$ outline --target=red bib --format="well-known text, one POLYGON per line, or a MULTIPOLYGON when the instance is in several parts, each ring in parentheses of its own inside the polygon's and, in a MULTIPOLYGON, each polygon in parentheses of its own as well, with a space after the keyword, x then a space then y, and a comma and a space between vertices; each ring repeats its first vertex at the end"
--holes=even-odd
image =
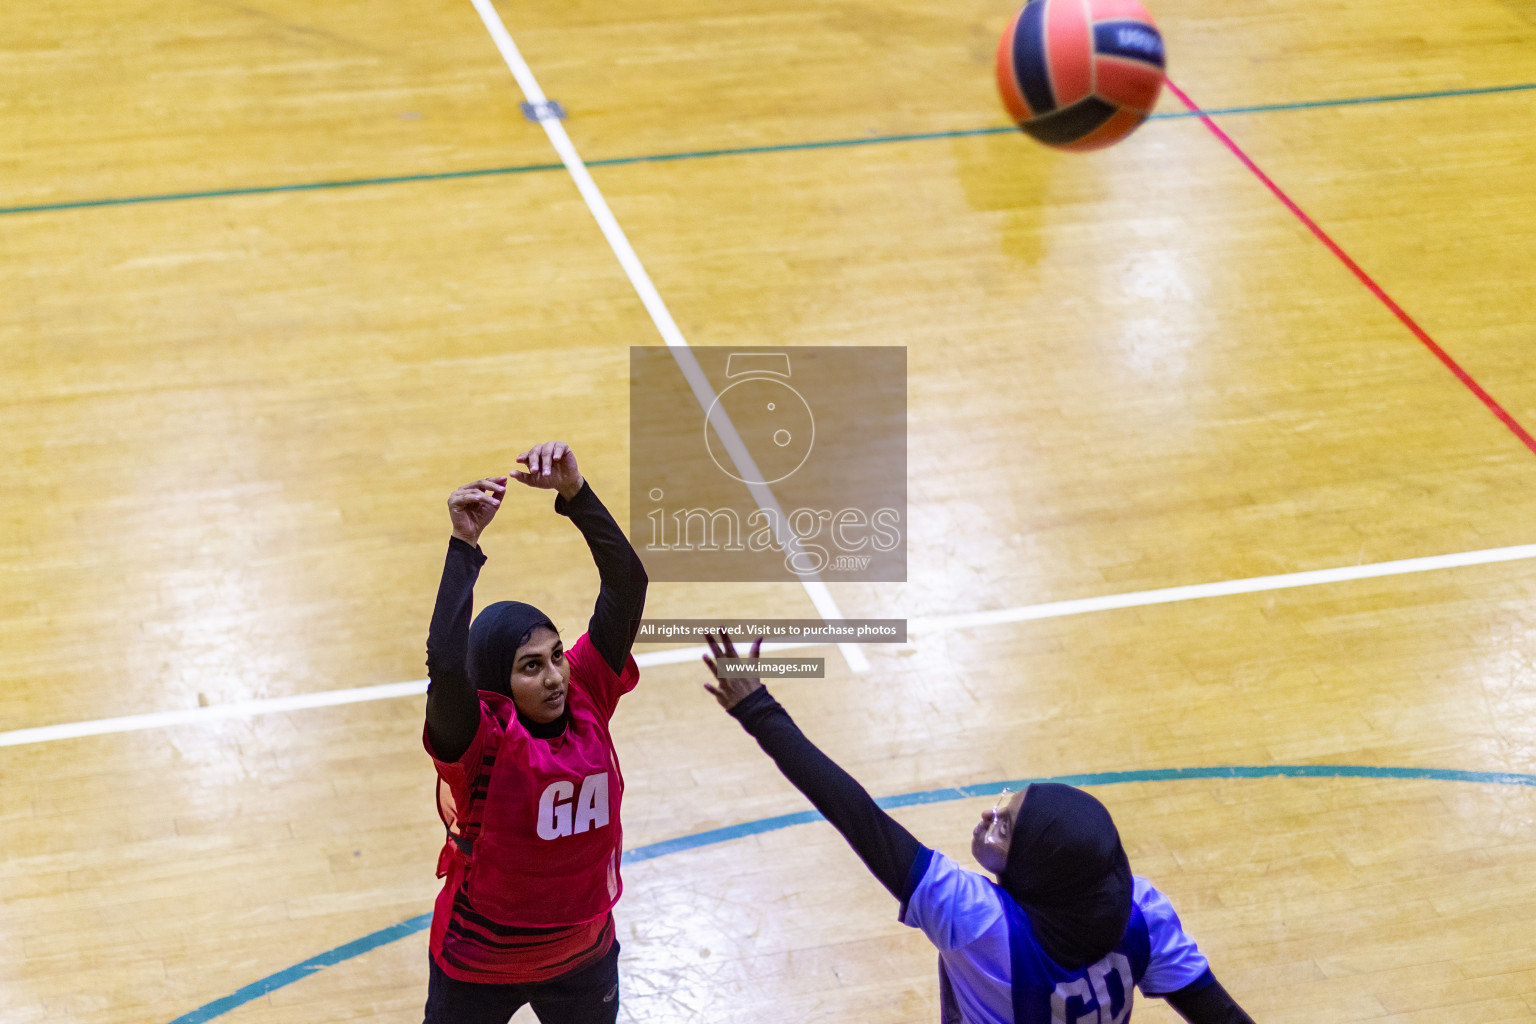
POLYGON ((433 949, 438 951, 460 892, 475 913, 505 926, 542 928, 580 925, 606 916, 623 890, 620 874, 622 777, 607 725, 620 696, 636 686, 639 670, 630 657, 621 675, 615 675, 584 634, 567 654, 571 667, 567 729, 552 740, 531 737, 518 720, 512 698, 481 690, 481 725, 465 756, 457 763, 438 762, 440 814, 455 837, 445 844, 438 871, 448 876, 433 924, 433 949))

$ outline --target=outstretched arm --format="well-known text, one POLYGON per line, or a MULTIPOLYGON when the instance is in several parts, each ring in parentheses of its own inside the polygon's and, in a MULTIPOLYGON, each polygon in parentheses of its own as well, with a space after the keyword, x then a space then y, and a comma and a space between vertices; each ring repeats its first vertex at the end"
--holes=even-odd
MULTIPOLYGON (((912 834, 880 808, 862 786, 807 739, 784 710, 755 676, 717 676, 718 683, 704 685, 759 743, 789 781, 812 801, 813 805, 839 831, 880 882, 904 904, 920 879, 910 877, 923 847, 912 834)), ((729 637, 709 638, 715 657, 738 657, 729 637)), ((759 637, 749 656, 758 658, 762 641, 759 637)), ((706 656, 705 660, 715 674, 715 662, 706 656)))
POLYGON ((429 682, 426 713, 428 737, 434 754, 441 761, 457 761, 471 745, 479 725, 479 699, 467 671, 468 643, 474 585, 486 557, 478 547, 478 537, 497 512, 505 491, 506 477, 484 479, 454 490, 448 501, 452 532, 426 645, 429 682))
POLYGON ((600 590, 587 631, 591 642, 615 674, 623 673, 643 611, 648 579, 638 555, 615 520, 578 471, 574 453, 562 442, 545 442, 518 456, 518 460, 529 468, 514 473, 514 478, 530 486, 557 489, 556 512, 570 518, 583 534, 600 575, 600 590))

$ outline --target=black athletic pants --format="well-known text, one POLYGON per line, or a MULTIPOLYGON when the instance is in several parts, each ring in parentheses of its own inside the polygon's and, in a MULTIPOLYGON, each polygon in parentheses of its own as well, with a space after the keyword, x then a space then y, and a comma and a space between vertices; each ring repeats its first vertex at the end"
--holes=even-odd
POLYGON ((546 982, 506 985, 462 982, 447 976, 429 952, 430 974, 424 1024, 505 1024, 524 1004, 531 1004, 541 1024, 615 1024, 619 1003, 617 962, 620 943, 615 939, 608 954, 589 966, 546 982))

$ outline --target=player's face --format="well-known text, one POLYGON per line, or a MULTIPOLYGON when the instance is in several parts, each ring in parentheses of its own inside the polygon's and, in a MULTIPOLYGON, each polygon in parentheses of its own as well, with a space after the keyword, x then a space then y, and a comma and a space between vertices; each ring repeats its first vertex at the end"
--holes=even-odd
POLYGON ((1003 807, 983 811, 979 822, 973 830, 972 849, 973 857, 984 869, 999 876, 1004 869, 1011 844, 1014 825, 1028 792, 1028 787, 1012 795, 1003 807))
POLYGON ((540 626, 516 652, 511 679, 511 691, 517 709, 531 720, 543 724, 559 718, 565 707, 570 670, 559 635, 546 628, 540 626))

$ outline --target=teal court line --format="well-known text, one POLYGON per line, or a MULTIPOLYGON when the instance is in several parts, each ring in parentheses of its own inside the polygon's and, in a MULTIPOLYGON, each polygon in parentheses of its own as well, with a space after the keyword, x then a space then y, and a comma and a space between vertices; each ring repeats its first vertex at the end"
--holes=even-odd
MULTIPOLYGON (((1057 782, 1077 786, 1103 786, 1129 783, 1211 779, 1313 778, 1358 778, 1408 780, 1429 780, 1492 785, 1536 787, 1536 775, 1425 768, 1335 765, 1279 765, 1271 766, 1220 766, 1086 773, 1011 780, 915 792, 880 798, 875 802, 887 809, 998 795, 1004 787, 1016 791, 1033 782, 1057 782)), ((179 1017, 169 1024, 202 1024, 324 969, 430 928, 431 913, 413 917, 337 947, 268 976, 179 1017)), ((627 865, 824 819, 817 811, 802 811, 700 832, 632 849, 622 856, 627 865)))
MULTIPOLYGON (((54 203, 0 207, 0 216, 91 208, 299 192, 515 175, 563 170, 561 163, 539 163, 457 171, 335 180, 293 184, 92 199, 54 203)), ((934 132, 691 151, 602 159, 587 161, 588 167, 608 167, 733 156, 840 148, 1014 133, 1013 125, 934 132)), ((1210 116, 1250 114, 1536 91, 1536 82, 1510 85, 1210 109, 1204 112, 1210 116)), ((1150 120, 1173 120, 1196 116, 1190 111, 1153 114, 1150 120)))

